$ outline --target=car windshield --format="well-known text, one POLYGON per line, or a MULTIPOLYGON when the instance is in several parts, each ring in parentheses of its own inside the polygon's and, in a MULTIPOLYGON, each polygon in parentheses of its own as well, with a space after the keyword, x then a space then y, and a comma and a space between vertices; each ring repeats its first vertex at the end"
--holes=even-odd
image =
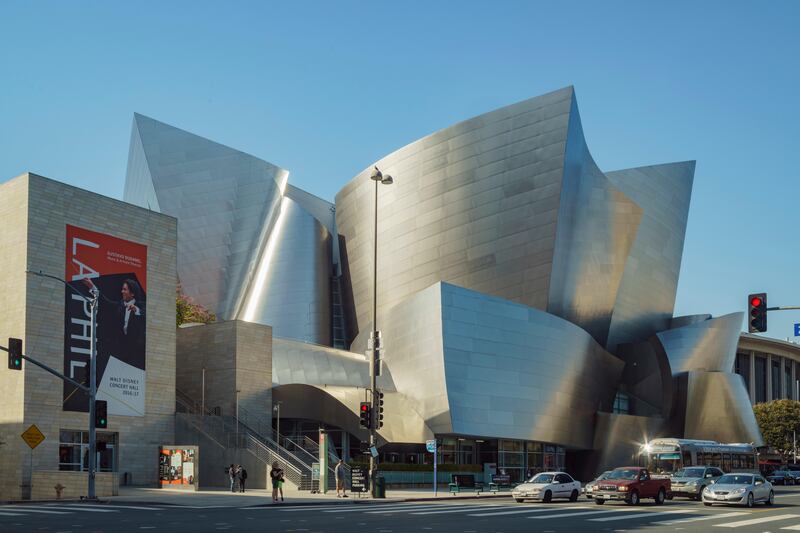
POLYGON ((636 469, 616 469, 609 474, 607 479, 617 479, 632 480, 637 479, 640 471, 636 469))
POLYGON ((727 474, 720 477, 716 484, 721 485, 730 484, 737 485, 748 485, 753 483, 753 475, 737 474, 727 474))
POLYGON ((538 474, 529 480, 530 483, 550 483, 553 481, 554 475, 552 474, 538 474))
POLYGON ((780 471, 776 471, 771 475, 780 477, 781 476, 787 476, 790 474, 786 471, 782 471, 778 470, 780 471))
POLYGON ((677 471, 674 475, 675 477, 694 478, 698 478, 703 477, 704 473, 704 468, 685 468, 677 471))
POLYGON ((597 479, 598 481, 608 479, 608 478, 611 473, 611 471, 605 471, 607 472, 603 472, 597 479))

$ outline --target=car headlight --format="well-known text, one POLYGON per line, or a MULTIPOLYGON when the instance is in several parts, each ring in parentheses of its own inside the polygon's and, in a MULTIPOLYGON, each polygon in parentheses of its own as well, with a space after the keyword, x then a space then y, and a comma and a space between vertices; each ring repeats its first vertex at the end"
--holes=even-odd
POLYGON ((629 491, 627 486, 620 486, 619 488, 618 486, 618 491, 623 492, 629 491))
POLYGON ((746 490, 745 488, 738 488, 731 491, 730 494, 733 495, 743 494, 746 490))

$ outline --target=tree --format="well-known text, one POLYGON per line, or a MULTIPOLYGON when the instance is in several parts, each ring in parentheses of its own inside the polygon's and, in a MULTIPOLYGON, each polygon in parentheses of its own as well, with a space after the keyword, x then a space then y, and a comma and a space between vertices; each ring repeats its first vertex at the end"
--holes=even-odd
POLYGON ((788 400, 776 400, 771 402, 755 404, 754 409, 755 416, 766 445, 772 448, 783 456, 784 460, 788 462, 794 451, 793 432, 797 432, 797 436, 800 437, 800 401, 788 400))
POLYGON ((216 321, 216 315, 203 306, 194 302, 192 299, 184 294, 180 285, 176 289, 176 327, 186 323, 199 323, 208 324, 216 321))

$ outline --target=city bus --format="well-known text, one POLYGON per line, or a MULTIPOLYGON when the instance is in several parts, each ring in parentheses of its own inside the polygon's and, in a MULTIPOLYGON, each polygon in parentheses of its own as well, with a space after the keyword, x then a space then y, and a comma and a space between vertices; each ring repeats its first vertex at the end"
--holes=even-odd
POLYGON ((653 440, 642 445, 639 450, 638 461, 639 466, 645 467, 652 473, 658 475, 670 475, 682 468, 692 466, 707 466, 720 468, 724 473, 737 472, 758 472, 757 452, 753 444, 723 444, 715 441, 668 438, 662 438, 653 440))

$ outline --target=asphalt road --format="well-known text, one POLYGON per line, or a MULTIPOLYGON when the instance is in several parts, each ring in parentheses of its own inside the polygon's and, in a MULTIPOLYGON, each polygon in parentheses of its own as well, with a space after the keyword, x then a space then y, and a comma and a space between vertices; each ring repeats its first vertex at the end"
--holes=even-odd
POLYGON ((739 532, 800 531, 800 488, 789 487, 776 489, 776 503, 773 507, 758 506, 752 509, 733 507, 706 507, 696 501, 672 500, 659 507, 648 501, 637 507, 610 503, 600 507, 590 501, 516 504, 511 498, 402 503, 381 503, 371 502, 306 506, 268 505, 242 508, 228 507, 201 508, 184 506, 105 504, 32 504, 0 506, 0 532, 108 533, 157 532, 215 532, 232 530, 238 532, 314 532, 337 533, 368 532, 377 533, 426 532, 490 533, 599 531, 698 532, 735 530, 739 532))

